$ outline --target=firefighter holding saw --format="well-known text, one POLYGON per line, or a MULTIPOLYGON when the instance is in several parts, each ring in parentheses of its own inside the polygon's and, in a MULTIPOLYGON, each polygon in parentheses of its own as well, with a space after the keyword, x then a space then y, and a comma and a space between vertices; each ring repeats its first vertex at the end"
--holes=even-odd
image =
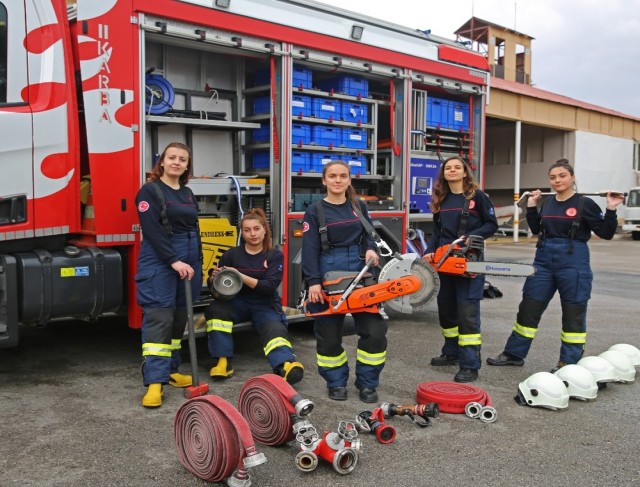
POLYGON ((574 169, 566 159, 560 159, 551 166, 548 173, 550 186, 556 192, 537 210, 542 196, 540 190, 531 192, 527 201, 527 222, 534 235, 539 235, 534 264, 536 272, 525 281, 522 298, 514 327, 500 356, 487 359, 487 364, 495 366, 522 366, 537 332, 542 315, 557 290, 560 296, 562 315, 561 347, 559 361, 554 371, 567 364, 576 364, 582 355, 586 341, 586 325, 587 303, 590 298, 593 276, 590 265, 589 249, 587 243, 593 231, 598 237, 608 240, 612 239, 617 227, 616 207, 624 202, 624 194, 606 192, 606 210, 603 214, 599 206, 592 200, 576 193, 574 169))
MULTIPOLYGON (((498 226, 493 205, 487 195, 480 190, 467 164, 459 157, 451 157, 442 162, 434 186, 434 193, 431 204, 433 214, 434 229, 424 261, 433 262, 435 249, 450 244, 461 237, 467 238, 472 235, 486 240, 496 232, 498 226)), ((485 277, 481 275, 471 276, 455 275, 439 272, 440 288, 437 298, 439 320, 444 341, 440 357, 431 358, 431 366, 459 365, 459 370, 454 377, 455 382, 471 382, 477 380, 481 364, 480 301, 483 296, 485 277)))
MULTIPOLYGON (((357 201, 355 191, 351 183, 349 166, 341 161, 331 161, 323 167, 322 182, 328 192, 324 199, 308 208, 304 215, 302 253, 302 267, 308 290, 308 299, 311 307, 326 308, 322 291, 323 278, 328 271, 359 271, 365 267, 365 262, 371 262, 373 268, 379 264, 374 239, 366 232, 361 217, 370 221, 366 208, 357 201)), ((367 403, 378 402, 377 388, 380 374, 385 365, 387 324, 378 313, 360 312, 353 314, 358 341, 355 376, 360 400, 367 403)), ((326 380, 330 400, 346 401, 349 370, 347 355, 342 345, 342 331, 345 314, 318 316, 314 322, 314 331, 317 341, 317 364, 320 375, 326 380)))

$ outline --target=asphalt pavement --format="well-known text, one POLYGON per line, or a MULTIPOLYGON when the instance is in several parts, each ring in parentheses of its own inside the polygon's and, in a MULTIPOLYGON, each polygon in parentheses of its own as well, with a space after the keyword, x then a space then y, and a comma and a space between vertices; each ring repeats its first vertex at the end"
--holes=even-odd
MULTIPOLYGON (((556 296, 543 317, 538 335, 523 367, 491 367, 483 364, 477 385, 489 392, 497 412, 497 422, 488 425, 460 414, 440 414, 427 429, 417 428, 406 416, 387 420, 397 431, 396 441, 388 445, 378 444, 373 435, 361 434, 363 448, 354 472, 340 476, 324 460, 312 473, 303 473, 295 467, 296 444, 257 447, 269 461, 251 470, 253 486, 408 486, 445 485, 468 486, 629 486, 640 485, 638 453, 640 426, 639 384, 611 384, 592 402, 571 401, 566 411, 556 411, 519 406, 514 400, 519 382, 536 372, 549 370, 557 363, 560 344, 560 304, 556 296)), ((0 486, 40 487, 121 486, 199 486, 214 485, 196 478, 181 466, 173 442, 173 424, 177 409, 185 402, 181 390, 165 386, 163 407, 151 411, 141 407, 140 336, 120 319, 110 318, 93 323, 55 322, 44 328, 23 327, 19 348, 0 350, 0 486)), ((618 342, 640 346, 640 243, 618 235, 611 243, 593 239, 590 245, 595 279, 589 308, 587 355, 596 355, 618 342)), ((438 355, 442 341, 434 302, 419 314, 392 318, 389 323, 387 364, 381 377, 380 400, 401 404, 414 403, 418 383, 452 380, 456 367, 430 367, 429 358, 438 355)), ((317 405, 310 418, 317 429, 335 431, 340 421, 352 421, 359 411, 373 407, 360 402, 351 381, 347 402, 330 401, 315 366, 315 341, 309 324, 297 324, 291 328, 291 339, 299 359, 306 365, 306 376, 295 389, 317 405)), ((503 298, 482 301, 483 360, 499 353, 513 325, 524 278, 491 277, 489 281, 503 292, 503 298)), ((211 383, 211 392, 236 405, 240 388, 250 377, 270 372, 255 333, 246 331, 234 334, 236 347, 235 376, 223 383, 211 383)), ((531 263, 535 241, 525 239, 516 245, 503 238, 488 245, 487 260, 531 263)), ((204 339, 198 339, 199 371, 204 380, 211 365, 204 339)), ((356 337, 352 335, 343 338, 353 371, 356 337)), ((188 344, 183 342, 183 372, 188 372, 188 344)))

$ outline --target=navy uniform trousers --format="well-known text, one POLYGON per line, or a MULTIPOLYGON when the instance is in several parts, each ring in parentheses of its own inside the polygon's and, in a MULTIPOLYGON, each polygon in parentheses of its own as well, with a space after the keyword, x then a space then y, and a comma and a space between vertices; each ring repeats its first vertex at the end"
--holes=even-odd
MULTIPOLYGON (((379 314, 362 312, 352 314, 355 324, 355 330, 358 336, 356 366, 356 386, 360 388, 376 388, 379 384, 379 376, 385 364, 387 342, 386 338, 387 324, 379 314)), ((314 331, 317 341, 317 362, 319 373, 327 381, 327 387, 346 386, 349 374, 349 367, 346 353, 342 346, 342 341, 344 314, 330 316, 317 317, 314 322, 314 331)), ((334 247, 320 257, 320 271, 322 276, 331 271, 348 271, 359 272, 364 266, 364 261, 359 257, 361 249, 358 245, 347 247, 334 247)), ((312 304, 310 310, 314 310, 318 307, 312 304)))
MULTIPOLYGON (((142 370, 145 387, 153 383, 168 384, 170 374, 177 372, 181 361, 180 356, 181 341, 184 334, 187 317, 185 293, 185 283, 173 269, 160 259, 149 242, 143 240, 138 263, 138 271, 135 278, 137 287, 137 302, 143 309, 142 342, 143 365, 142 370)), ((191 282, 193 299, 198 299, 202 285, 202 273, 199 259, 200 253, 196 231, 182 234, 174 234, 170 238, 178 259, 191 265, 195 272, 191 282)))
POLYGON ((579 241, 571 241, 567 238, 542 238, 534 260, 535 274, 527 278, 523 288, 523 298, 520 304, 515 325, 505 347, 507 353, 518 358, 525 358, 536 335, 542 315, 557 290, 560 296, 562 311, 562 324, 560 357, 559 361, 568 364, 575 364, 582 356, 586 339, 586 325, 587 305, 591 292, 593 276, 590 266, 590 256, 587 243, 579 241))

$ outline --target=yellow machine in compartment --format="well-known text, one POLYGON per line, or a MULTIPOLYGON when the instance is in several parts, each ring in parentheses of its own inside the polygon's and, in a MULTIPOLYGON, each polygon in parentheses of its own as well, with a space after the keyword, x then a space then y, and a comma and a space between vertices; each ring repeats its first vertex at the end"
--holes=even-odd
POLYGON ((228 249, 236 246, 237 240, 237 231, 236 227, 230 224, 228 219, 222 218, 201 217, 199 220, 200 231, 203 253, 203 284, 206 284, 209 269, 213 268, 217 265, 222 254, 228 249))

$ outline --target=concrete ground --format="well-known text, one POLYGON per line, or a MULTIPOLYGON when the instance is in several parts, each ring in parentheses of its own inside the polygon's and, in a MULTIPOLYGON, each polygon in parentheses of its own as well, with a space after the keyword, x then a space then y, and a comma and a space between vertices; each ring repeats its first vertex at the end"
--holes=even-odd
MULTIPOLYGON (((498 414, 497 422, 487 425, 462 415, 442 414, 423 430, 401 416, 387 421, 398 430, 395 443, 381 446, 372 435, 362 435, 363 447, 357 467, 350 475, 340 476, 324 461, 313 473, 303 474, 294 466, 295 444, 273 447, 257 445, 269 462, 252 470, 253 486, 419 486, 423 485, 502 486, 640 485, 640 468, 637 451, 640 431, 639 384, 612 384, 600 391, 596 400, 586 403, 572 400, 567 410, 557 412, 520 406, 513 400, 519 382, 535 372, 548 370, 557 363, 560 340, 560 306, 556 296, 544 316, 539 333, 524 367, 483 367, 477 384, 490 394, 498 414)), ((106 319, 94 324, 74 322, 54 323, 44 329, 24 328, 19 348, 0 351, 0 486, 31 486, 199 486, 212 485, 193 476, 180 465, 173 443, 173 423, 177 409, 185 402, 182 391, 166 386, 162 408, 147 411, 139 405, 144 391, 141 381, 139 332, 128 329, 122 320, 106 319)), ((640 242, 618 237, 610 243, 595 239, 590 243, 595 280, 589 310, 587 355, 599 354, 615 343, 630 343, 640 347, 640 242)), ((416 386, 424 381, 451 381, 457 368, 428 366, 430 358, 438 354, 442 342, 434 303, 421 313, 389 321, 388 362, 381 379, 380 400, 398 404, 415 402, 416 386)), ((372 408, 360 402, 351 383, 348 402, 331 402, 315 367, 315 342, 310 326, 297 323, 290 332, 298 357, 307 366, 305 379, 296 387, 300 394, 317 404, 310 420, 321 430, 335 430, 339 421, 353 419, 360 410, 372 408)), ((499 354, 513 324, 524 278, 489 278, 505 294, 501 299, 485 299, 482 304, 483 358, 499 354)), ((253 331, 236 333, 235 376, 224 383, 212 383, 212 392, 236 406, 239 390, 247 379, 270 371, 253 331)), ((505 239, 490 242, 486 260, 532 262, 535 241, 525 239, 516 245, 505 239)), ((199 371, 204 379, 211 364, 204 339, 198 339, 199 371)), ((354 368, 356 336, 345 336, 344 344, 354 368)), ((185 342, 183 372, 189 371, 188 348, 185 342)))

